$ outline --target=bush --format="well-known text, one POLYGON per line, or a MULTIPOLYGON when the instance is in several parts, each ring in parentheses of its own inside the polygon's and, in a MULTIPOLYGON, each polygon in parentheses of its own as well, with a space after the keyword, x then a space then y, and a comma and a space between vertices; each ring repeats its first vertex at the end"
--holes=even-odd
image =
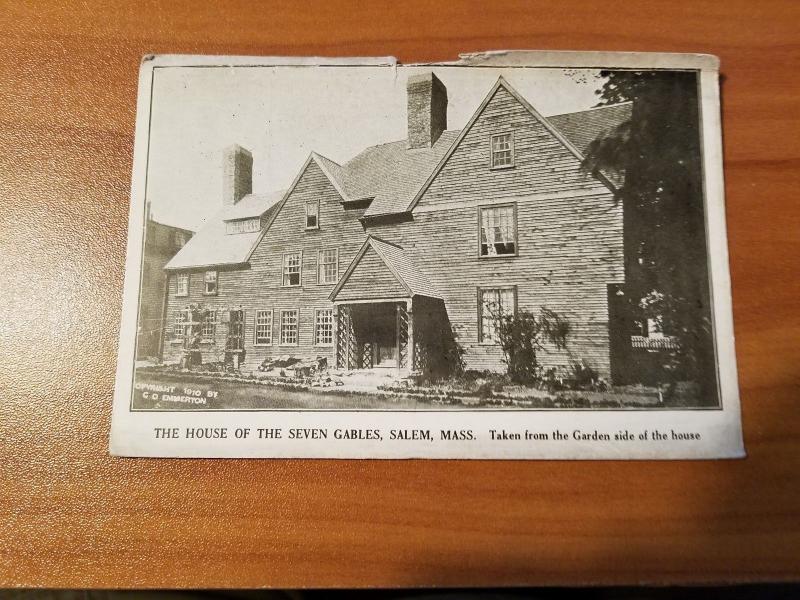
POLYGON ((540 379, 540 367, 536 353, 545 349, 545 343, 552 343, 558 350, 566 347, 567 338, 571 330, 571 325, 565 317, 542 306, 538 314, 523 310, 513 314, 508 314, 501 311, 492 311, 496 326, 496 333, 503 351, 508 374, 515 383, 529 383, 540 379))

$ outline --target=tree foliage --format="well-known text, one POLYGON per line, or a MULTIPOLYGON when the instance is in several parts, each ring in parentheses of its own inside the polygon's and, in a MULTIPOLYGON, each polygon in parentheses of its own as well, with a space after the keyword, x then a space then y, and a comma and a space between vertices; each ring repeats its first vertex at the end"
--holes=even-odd
POLYGON ((584 165, 588 170, 624 175, 624 183, 618 193, 618 199, 623 203, 626 285, 631 324, 641 317, 637 312, 639 301, 652 292, 660 293, 663 325, 665 332, 678 338, 681 349, 678 354, 682 374, 699 382, 713 372, 713 362, 702 179, 702 161, 696 74, 689 72, 666 71, 613 71, 600 74, 606 79, 598 92, 601 105, 632 101, 631 119, 590 143, 584 165))

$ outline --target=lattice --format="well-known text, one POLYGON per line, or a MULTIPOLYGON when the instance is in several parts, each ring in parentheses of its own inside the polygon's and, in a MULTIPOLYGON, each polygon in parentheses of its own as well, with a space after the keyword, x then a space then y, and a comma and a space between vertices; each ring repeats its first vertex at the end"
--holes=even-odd
POLYGON ((373 343, 366 342, 362 344, 360 356, 361 358, 360 364, 360 368, 373 368, 373 343))
POLYGON ((397 324, 399 355, 399 366, 401 369, 408 367, 408 350, 409 328, 409 316, 406 307, 402 304, 398 304, 397 309, 397 324))

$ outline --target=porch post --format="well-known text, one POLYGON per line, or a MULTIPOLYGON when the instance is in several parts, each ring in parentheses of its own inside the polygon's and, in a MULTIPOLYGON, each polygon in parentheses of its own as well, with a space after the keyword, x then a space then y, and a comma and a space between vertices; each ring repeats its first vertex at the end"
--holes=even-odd
POLYGON ((407 358, 407 366, 410 372, 414 370, 416 357, 415 356, 414 327, 413 296, 407 300, 407 321, 408 325, 407 358))

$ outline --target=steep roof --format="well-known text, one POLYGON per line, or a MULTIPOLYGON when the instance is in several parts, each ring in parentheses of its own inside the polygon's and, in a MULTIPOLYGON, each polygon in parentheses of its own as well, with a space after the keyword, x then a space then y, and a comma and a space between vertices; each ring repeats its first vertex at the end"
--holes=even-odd
POLYGON ((429 278, 415 266, 411 260, 405 253, 402 247, 385 241, 369 234, 363 245, 350 264, 347 270, 328 297, 333 301, 345 286, 350 277, 369 248, 373 249, 410 297, 418 295, 442 299, 442 295, 431 282, 429 278))
POLYGON ((247 233, 227 234, 225 222, 242 218, 269 217, 277 208, 284 192, 274 192, 267 194, 251 194, 245 197, 234 206, 223 208, 202 227, 164 267, 168 270, 237 265, 246 262, 252 247, 259 241, 260 231, 247 233))
MULTIPOLYGON (((449 130, 444 132, 432 148, 408 149, 406 139, 369 147, 340 167, 339 175, 350 199, 373 199, 370 205, 363 215, 368 217, 409 212, 415 198, 441 165, 447 155, 451 153, 464 130, 449 130)), ((601 135, 609 133, 616 127, 630 118, 632 103, 628 102, 546 117, 539 114, 501 78, 474 115, 465 130, 472 124, 500 85, 512 92, 528 109, 569 146, 571 151, 581 158, 592 141, 601 135)), ((621 182, 615 176, 612 181, 616 185, 621 182)))
POLYGON ((216 216, 226 221, 248 218, 260 217, 272 206, 281 199, 284 191, 278 191, 269 193, 257 194, 249 194, 245 196, 238 202, 232 206, 226 207, 216 216))
POLYGON ((601 106, 582 111, 549 116, 547 120, 553 125, 585 155, 591 142, 600 136, 610 134, 617 126, 630 119, 632 108, 632 102, 625 102, 617 104, 601 106))
POLYGON ((344 165, 346 187, 353 198, 373 198, 372 202, 365 212, 365 217, 404 212, 419 188, 426 180, 457 137, 459 130, 444 131, 431 148, 407 149, 407 140, 401 140, 369 147, 344 165))
MULTIPOLYGON (((449 130, 444 132, 431 148, 408 149, 406 139, 369 147, 343 165, 314 152, 310 154, 289 189, 293 189, 310 162, 315 161, 339 193, 344 203, 362 200, 371 200, 364 217, 408 213, 421 195, 500 86, 504 87, 553 133, 580 160, 592 141, 630 118, 632 103, 628 102, 575 112, 543 117, 504 80, 501 76, 463 130, 449 130)), ((167 265, 166 270, 245 263, 266 231, 226 235, 224 221, 265 216, 269 223, 285 202, 288 192, 274 192, 266 194, 250 194, 233 206, 221 211, 202 228, 167 265)), ((600 178, 612 185, 619 185, 622 176, 602 173, 600 178)), ((393 255, 394 250, 388 250, 388 258, 393 255)))

